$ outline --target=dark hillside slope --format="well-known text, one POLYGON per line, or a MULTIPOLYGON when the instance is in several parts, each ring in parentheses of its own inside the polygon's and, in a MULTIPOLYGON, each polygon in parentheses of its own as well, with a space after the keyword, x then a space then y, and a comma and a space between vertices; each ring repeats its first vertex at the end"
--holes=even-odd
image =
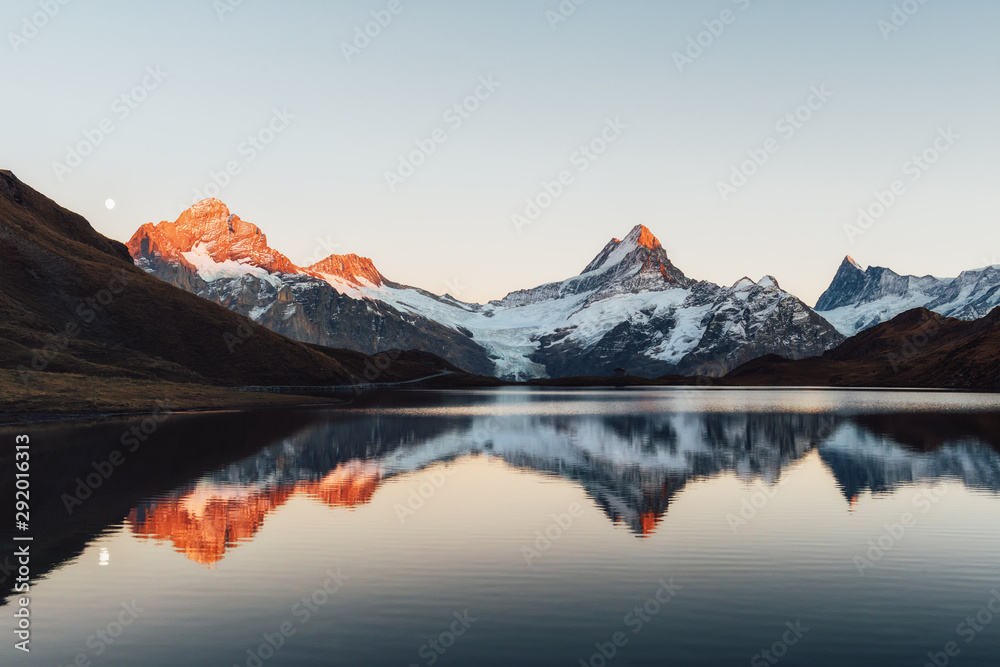
MULTIPOLYGON (((31 380, 28 371, 72 373, 95 377, 115 377, 235 386, 250 385, 320 385, 347 384, 370 368, 371 357, 308 346, 280 336, 246 318, 154 278, 135 267, 125 245, 101 236, 83 217, 66 210, 18 180, 10 171, 0 171, 0 369, 16 370, 21 380, 31 380)), ((379 371, 378 381, 404 380, 431 374, 426 360, 419 364, 402 357, 379 371)))
POLYGON ((983 390, 1000 390, 1000 307, 979 320, 967 321, 945 317, 922 307, 902 313, 889 321, 862 332, 821 356, 794 361, 772 355, 754 360, 734 370, 725 377, 724 384, 759 386, 811 386, 943 388, 983 390))

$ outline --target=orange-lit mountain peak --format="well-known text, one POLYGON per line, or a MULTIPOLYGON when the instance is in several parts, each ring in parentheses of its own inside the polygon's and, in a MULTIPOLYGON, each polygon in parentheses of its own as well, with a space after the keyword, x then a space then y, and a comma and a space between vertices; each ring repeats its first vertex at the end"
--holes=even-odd
POLYGON ((361 286, 363 280, 377 287, 384 285, 384 278, 377 269, 371 259, 352 254, 346 255, 333 255, 307 268, 306 271, 319 277, 330 276, 344 280, 355 285, 361 286))
POLYGON ((644 247, 650 249, 658 249, 662 247, 659 241, 646 226, 641 224, 634 227, 626 238, 623 241, 616 237, 610 242, 614 245, 619 245, 624 242, 633 244, 637 247, 644 247))
POLYGON ((860 271, 864 271, 861 265, 851 256, 847 255, 845 258, 845 263, 850 265, 860 271))
POLYGON ((381 287, 386 281, 370 259, 353 254, 333 255, 307 268, 298 267, 287 257, 269 246, 267 237, 259 227, 243 220, 218 199, 205 199, 183 212, 176 221, 142 225, 127 245, 133 259, 160 259, 179 264, 191 270, 206 268, 211 272, 213 264, 224 264, 228 262, 261 268, 271 273, 304 274, 329 281, 333 284, 342 281, 359 287, 368 285, 381 287))
POLYGON ((635 235, 635 241, 638 246, 653 249, 657 249, 662 247, 659 241, 647 227, 643 225, 639 225, 633 231, 632 235, 635 235))
POLYGON ((213 198, 207 198, 193 205, 188 209, 182 213, 175 223, 179 226, 184 226, 188 224, 201 224, 202 221, 209 220, 217 220, 228 219, 231 213, 227 205, 220 200, 213 198))
POLYGON ((195 251, 217 263, 233 261, 258 267, 273 273, 300 273, 299 269, 285 256, 269 247, 266 235, 255 225, 244 221, 232 213, 224 203, 216 199, 205 199, 183 212, 175 222, 162 222, 156 225, 146 224, 141 227, 127 244, 133 258, 158 256, 168 260, 175 261, 190 268, 195 266, 184 255, 195 251))

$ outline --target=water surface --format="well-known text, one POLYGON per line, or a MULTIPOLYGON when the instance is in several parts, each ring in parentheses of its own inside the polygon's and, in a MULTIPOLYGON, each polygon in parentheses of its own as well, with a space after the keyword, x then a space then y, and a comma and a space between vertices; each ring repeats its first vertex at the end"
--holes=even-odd
POLYGON ((1000 592, 1000 396, 945 393, 740 390, 515 391, 413 392, 368 398, 348 408, 170 417, 81 503, 72 502, 80 481, 122 446, 122 435, 142 419, 1 430, 4 443, 21 431, 33 435, 34 508, 33 652, 26 660, 5 640, 0 660, 67 666, 80 656, 94 665, 164 666, 189 665, 683 665, 922 665, 951 648, 950 664, 981 667, 1000 665, 1000 592))

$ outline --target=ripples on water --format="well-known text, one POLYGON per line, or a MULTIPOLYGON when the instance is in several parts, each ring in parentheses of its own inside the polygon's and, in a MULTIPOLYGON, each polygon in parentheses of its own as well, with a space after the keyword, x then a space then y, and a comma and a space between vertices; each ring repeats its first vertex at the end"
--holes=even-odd
POLYGON ((61 499, 114 448, 129 422, 33 427, 40 517, 47 529, 35 565, 46 575, 34 584, 35 662, 68 665, 80 654, 95 664, 124 665, 440 665, 716 665, 771 664, 768 655, 787 665, 923 665, 954 641, 952 665, 1000 665, 1000 622, 959 625, 988 606, 999 585, 1000 397, 926 392, 752 391, 659 389, 628 391, 536 391, 412 392, 368 399, 347 409, 173 417, 70 517, 61 499), (96 636, 132 599, 143 610, 112 644, 96 636), (268 658, 266 635, 282 646, 268 658))

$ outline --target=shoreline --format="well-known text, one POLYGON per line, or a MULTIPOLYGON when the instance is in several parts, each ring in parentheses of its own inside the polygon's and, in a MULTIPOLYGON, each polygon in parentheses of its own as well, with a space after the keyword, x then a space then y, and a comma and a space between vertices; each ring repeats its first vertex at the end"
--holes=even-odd
MULTIPOLYGON (((718 384, 667 384, 654 382, 591 384, 561 384, 557 380, 512 383, 453 386, 415 386, 378 389, 370 394, 421 391, 440 391, 459 392, 469 390, 506 388, 589 391, 615 389, 667 389, 733 391, 787 391, 791 390, 814 391, 891 392, 966 394, 974 395, 999 393, 995 390, 981 389, 909 387, 851 387, 790 385, 786 386, 765 386, 718 384)), ((246 401, 237 401, 215 405, 191 405, 170 410, 169 415, 175 416, 285 409, 308 409, 345 407, 353 404, 353 399, 278 393, 239 392, 262 398, 246 401)), ((25 411, 0 412, 0 429, 36 425, 108 420, 146 416, 156 412, 147 408, 131 410, 121 408, 104 410, 44 411, 37 412, 25 411)), ((343 391, 349 391, 351 387, 345 386, 343 391)))
MULTIPOLYGON (((53 412, 43 413, 0 413, 0 429, 20 426, 106 420, 141 417, 156 414, 150 410, 135 410, 133 411, 84 412, 60 413, 53 412)), ((169 416, 178 416, 208 414, 221 414, 278 409, 305 409, 325 407, 343 407, 351 402, 331 399, 312 402, 263 404, 257 405, 244 405, 192 407, 170 410, 169 416)), ((305 400, 310 397, 297 397, 305 400)))

